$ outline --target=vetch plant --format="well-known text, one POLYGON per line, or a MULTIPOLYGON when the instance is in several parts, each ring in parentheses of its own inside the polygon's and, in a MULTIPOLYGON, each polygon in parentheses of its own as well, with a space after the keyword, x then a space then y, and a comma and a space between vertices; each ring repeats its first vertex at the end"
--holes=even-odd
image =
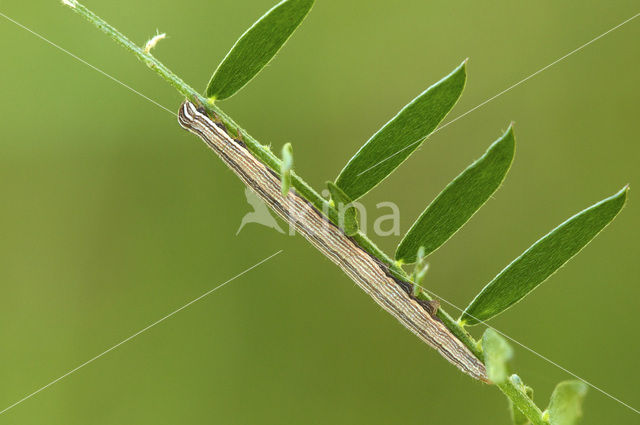
POLYGON ((444 311, 421 283, 428 268, 427 258, 463 226, 500 186, 510 167, 515 153, 515 138, 512 126, 477 160, 452 181, 420 215, 400 243, 393 259, 382 252, 360 229, 356 201, 384 180, 423 143, 442 121, 460 97, 466 82, 466 60, 441 80, 425 90, 373 135, 349 161, 333 182, 327 182, 329 197, 323 198, 295 172, 293 150, 289 143, 284 146, 281 159, 247 133, 219 108, 217 102, 233 96, 266 66, 303 20, 313 5, 313 0, 285 0, 270 10, 242 35, 215 71, 203 95, 193 89, 149 53, 164 34, 156 35, 143 49, 75 0, 62 1, 134 54, 188 99, 180 107, 178 117, 182 126, 202 139, 240 178, 261 199, 339 267, 382 307, 422 340, 437 350, 448 361, 473 378, 499 388, 508 398, 513 424, 572 425, 579 419, 587 385, 580 381, 566 381, 558 384, 545 411, 533 402, 533 390, 507 368, 514 351, 498 331, 488 328, 479 342, 466 329, 487 321, 520 301, 561 267, 597 235, 621 210, 626 200, 628 187, 576 214, 543 237, 510 264, 482 289, 457 320, 444 311), (415 267, 410 275, 403 267, 412 263, 415 267))

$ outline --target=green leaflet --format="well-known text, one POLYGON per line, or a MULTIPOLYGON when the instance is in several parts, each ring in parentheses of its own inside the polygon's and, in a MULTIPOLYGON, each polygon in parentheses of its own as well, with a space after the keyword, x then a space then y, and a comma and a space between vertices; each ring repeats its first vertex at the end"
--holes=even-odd
POLYGON ((621 209, 626 201, 628 187, 624 187, 621 191, 610 197, 605 199, 573 216, 539 240, 503 270, 490 282, 486 285, 465 310, 460 319, 461 324, 473 325, 491 318, 505 310, 520 300, 544 281, 576 254, 600 232, 607 224, 611 222, 621 209))
POLYGON ((359 231, 359 221, 357 208, 352 205, 350 200, 345 193, 332 182, 328 181, 327 184, 333 202, 338 213, 338 223, 335 223, 344 231, 347 236, 353 236, 359 231))
POLYGON ((432 253, 448 240, 452 235, 464 225, 498 188, 502 182, 511 165, 515 151, 515 141, 511 125, 504 135, 491 145, 485 154, 454 179, 425 210, 412 226, 398 246, 395 255, 396 259, 408 264, 415 262, 417 252, 420 247, 425 247, 425 255, 432 253))
POLYGON ((491 328, 488 328, 484 333, 482 339, 482 347, 484 355, 484 360, 488 378, 495 384, 500 384, 505 382, 508 377, 507 361, 511 359, 513 355, 513 349, 501 335, 491 328))
POLYGON ((260 72, 276 54, 303 20, 313 5, 314 0, 284 0, 271 9, 256 22, 239 38, 215 71, 206 89, 206 97, 215 100, 221 100, 231 97, 260 72))
POLYGON ((282 149, 281 176, 281 191, 282 195, 286 197, 289 191, 291 184, 291 171, 293 168, 293 155, 292 146, 290 143, 286 143, 282 149))
POLYGON ((575 381, 565 381, 558 383, 552 394, 548 410, 550 425, 574 425, 582 415, 582 403, 586 395, 588 387, 584 382, 575 381))
POLYGON ((419 147, 424 140, 437 126, 454 106, 461 94, 465 84, 466 76, 466 60, 450 74, 426 90, 407 105, 394 117, 369 139, 349 161, 336 179, 336 185, 342 189, 351 200, 356 200, 381 182, 394 170, 414 151, 419 147))

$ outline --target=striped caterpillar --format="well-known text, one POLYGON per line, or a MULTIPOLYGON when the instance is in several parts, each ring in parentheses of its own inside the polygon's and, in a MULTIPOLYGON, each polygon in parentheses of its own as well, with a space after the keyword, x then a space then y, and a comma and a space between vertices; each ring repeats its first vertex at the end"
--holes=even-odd
POLYGON ((180 107, 178 119, 181 126, 202 139, 238 176, 251 189, 282 218, 295 226, 295 230, 301 234, 320 251, 336 264, 385 310, 392 315, 407 328, 462 371, 478 380, 489 382, 484 364, 474 356, 472 352, 435 316, 432 305, 425 301, 415 299, 412 295, 412 284, 397 279, 389 272, 388 267, 363 249, 351 238, 345 235, 341 229, 333 224, 316 208, 292 189, 285 197, 281 193, 281 184, 279 175, 254 157, 242 142, 231 137, 222 124, 214 122, 202 109, 186 100, 180 107))

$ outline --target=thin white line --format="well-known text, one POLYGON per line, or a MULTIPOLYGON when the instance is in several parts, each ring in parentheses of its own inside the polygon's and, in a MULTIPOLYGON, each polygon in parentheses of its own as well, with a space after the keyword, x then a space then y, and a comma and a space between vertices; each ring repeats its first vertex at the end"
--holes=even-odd
MULTIPOLYGON (((469 316, 488 327, 525 349, 542 359, 574 377, 608 397, 633 411, 640 415, 640 411, 593 384, 548 358, 501 331, 489 325, 484 321, 475 317, 467 313, 469 316)), ((451 302, 441 297, 430 290, 418 285, 421 289, 430 294, 434 297, 445 302, 446 303, 462 313, 465 311, 451 302)))
POLYGON ((130 336, 113 346, 80 365, 54 380, 0 411, 0 415, 27 400, 35 395, 96 360, 134 338, 153 327, 179 312, 234 280, 281 253, 284 250, 281 250, 264 259, 245 270, 219 285, 170 313, 130 336))
MULTIPOLYGON (((624 25, 639 16, 640 16, 640 13, 638 13, 596 37, 584 44, 561 57, 549 64, 526 77, 476 106, 467 111, 441 126, 429 135, 430 136, 438 132, 453 123, 506 93, 544 71, 586 47, 608 34, 624 25)), ((425 138, 421 138, 384 159, 358 174, 357 177, 376 167, 382 163, 387 161, 403 151, 421 142, 425 138)))
POLYGON ((1 16, 44 41, 74 58, 84 64, 131 91, 170 113, 176 116, 176 113, 154 100, 143 94, 121 81, 84 60, 41 35, 4 14, 5 13, 0 12, 0 16, 1 16))

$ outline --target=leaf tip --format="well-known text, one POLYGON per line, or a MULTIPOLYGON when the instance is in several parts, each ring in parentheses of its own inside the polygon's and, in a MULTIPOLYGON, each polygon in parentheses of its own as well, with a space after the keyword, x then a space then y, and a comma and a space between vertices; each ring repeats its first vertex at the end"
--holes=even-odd
POLYGON ((464 74, 464 75, 466 79, 466 70, 469 60, 469 58, 467 58, 462 61, 462 62, 453 72, 453 74, 460 73, 464 74))
POLYGON ((630 190, 630 183, 628 183, 621 189, 620 193, 621 192, 625 194, 626 197, 626 195, 630 190))
POLYGON ((600 202, 605 202, 616 201, 620 202, 620 205, 618 211, 622 209, 625 205, 627 200, 628 194, 630 190, 630 184, 626 184, 625 186, 620 189, 620 190, 610 197, 600 202))
POLYGON ((514 150, 515 150, 515 135, 514 126, 515 122, 511 121, 507 129, 500 138, 501 141, 508 140, 510 145, 512 145, 514 150))
POLYGON ((460 96, 464 87, 466 83, 467 73, 467 66, 469 58, 466 58, 455 68, 446 76, 434 85, 435 86, 443 83, 447 81, 454 84, 461 84, 457 81, 462 81, 462 88, 460 89, 460 93, 458 93, 458 97, 460 96))

